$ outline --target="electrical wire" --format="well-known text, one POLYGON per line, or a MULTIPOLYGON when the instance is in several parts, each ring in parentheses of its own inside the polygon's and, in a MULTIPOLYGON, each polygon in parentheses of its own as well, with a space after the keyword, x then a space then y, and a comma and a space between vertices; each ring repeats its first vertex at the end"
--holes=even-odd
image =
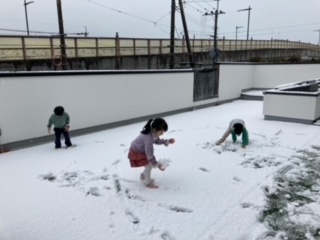
POLYGON ((91 0, 87 0, 90 2, 97 5, 111 10, 125 15, 145 21, 152 23, 156 25, 158 23, 156 22, 151 20, 138 16, 134 15, 130 13, 125 12, 111 7, 109 7, 105 5, 95 2, 91 0))
MULTIPOLYGON (((29 33, 42 34, 51 35, 55 35, 59 36, 61 34, 56 32, 52 32, 36 31, 29 31, 29 33)), ((25 33, 28 31, 24 30, 10 29, 8 29, 0 28, 0 31, 16 32, 21 32, 25 33)), ((86 33, 82 33, 83 32, 79 33, 63 33, 66 35, 83 35, 86 33)))

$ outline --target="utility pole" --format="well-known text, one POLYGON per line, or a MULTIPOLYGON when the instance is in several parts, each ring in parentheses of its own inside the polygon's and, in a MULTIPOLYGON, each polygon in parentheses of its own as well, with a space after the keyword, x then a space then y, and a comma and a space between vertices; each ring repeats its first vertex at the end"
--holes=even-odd
POLYGON ((217 31, 218 25, 217 27, 218 21, 218 11, 216 8, 214 15, 215 15, 214 26, 214 51, 216 52, 218 47, 217 46, 217 31))
POLYGON ((89 33, 87 31, 87 27, 85 25, 85 29, 84 36, 87 37, 89 33))
POLYGON ((58 13, 59 29, 60 40, 61 56, 61 61, 62 69, 65 70, 67 69, 67 65, 66 67, 67 61, 66 51, 65 38, 63 22, 63 17, 62 13, 61 0, 57 0, 57 9, 58 13))
POLYGON ((27 34, 29 37, 29 29, 28 18, 27 9, 27 5, 34 3, 34 1, 26 2, 26 0, 24 0, 25 15, 26 20, 27 34))
MULTIPOLYGON (((214 12, 212 11, 209 13, 207 13, 203 14, 209 16, 213 15, 215 16, 214 21, 214 33, 213 37, 214 39, 213 56, 213 62, 215 63, 218 59, 219 55, 219 51, 217 42, 217 38, 218 22, 218 15, 221 14, 225 14, 225 12, 217 10, 219 9, 219 1, 221 0, 214 0, 217 1, 217 8, 214 12)), ((211 34, 210 36, 212 36, 211 34)))
POLYGON ((169 65, 170 69, 174 69, 174 56, 175 40, 174 42, 175 34, 175 12, 176 8, 175 4, 175 0, 172 0, 171 7, 171 23, 170 40, 170 61, 169 65))
POLYGON ((236 40, 237 42, 238 30, 239 28, 243 28, 243 26, 236 26, 236 40))
POLYGON ((252 8, 249 6, 250 7, 246 9, 242 9, 238 10, 238 12, 241 11, 248 11, 248 17, 247 32, 247 40, 249 40, 249 33, 250 19, 250 13, 252 8))
POLYGON ((238 30, 239 28, 243 28, 243 26, 236 26, 236 32, 235 45, 235 50, 237 50, 238 42, 237 44, 238 34, 238 30))
POLYGON ((188 52, 189 59, 190 65, 193 69, 194 66, 194 63, 192 54, 191 49, 189 37, 188 32, 187 25, 185 17, 184 10, 182 2, 182 0, 179 0, 179 6, 181 14, 183 26, 184 27, 184 31, 186 39, 186 41, 188 52))
POLYGON ((217 7, 214 14, 215 15, 214 28, 214 50, 216 54, 217 48, 217 30, 218 18, 219 4, 219 0, 215 0, 217 1, 217 7))
POLYGON ((217 9, 216 9, 214 14, 215 16, 214 36, 214 61, 215 63, 218 59, 219 55, 219 50, 217 44, 217 38, 218 22, 218 15, 220 14, 224 14, 226 13, 220 10, 219 12, 219 1, 221 0, 214 0, 217 1, 217 9))
POLYGON ((319 32, 319 36, 318 45, 320 45, 320 28, 319 30, 315 30, 315 32, 319 32))

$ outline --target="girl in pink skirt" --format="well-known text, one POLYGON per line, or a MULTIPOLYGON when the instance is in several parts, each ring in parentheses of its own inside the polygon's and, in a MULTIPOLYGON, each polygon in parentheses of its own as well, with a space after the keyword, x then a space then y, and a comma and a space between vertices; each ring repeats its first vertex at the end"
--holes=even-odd
POLYGON ((130 161, 131 167, 140 167, 144 166, 144 171, 141 173, 140 178, 145 183, 147 187, 152 188, 158 188, 158 186, 154 184, 153 180, 151 178, 151 172, 152 168, 158 168, 163 171, 165 170, 165 166, 157 161, 154 155, 154 151, 153 144, 163 145, 167 146, 175 142, 175 138, 167 139, 160 139, 161 135, 168 130, 168 126, 165 120, 161 118, 156 118, 154 119, 150 119, 144 127, 140 134, 131 144, 129 152, 128 157, 130 161))

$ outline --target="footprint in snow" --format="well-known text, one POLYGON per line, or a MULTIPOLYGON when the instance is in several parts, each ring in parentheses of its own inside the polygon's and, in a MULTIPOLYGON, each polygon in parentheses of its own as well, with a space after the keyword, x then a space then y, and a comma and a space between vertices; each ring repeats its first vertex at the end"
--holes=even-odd
POLYGON ((251 203, 247 203, 245 202, 240 204, 243 208, 247 208, 252 207, 255 205, 251 203))
POLYGON ((205 172, 209 172, 209 170, 203 167, 201 167, 198 169, 205 172))
POLYGON ((114 165, 118 165, 118 163, 122 160, 118 159, 116 160, 111 164, 114 165))
POLYGON ((166 231, 161 234, 161 238, 164 240, 175 240, 175 238, 167 231, 166 231))
POLYGON ((52 173, 50 171, 49 173, 40 175, 39 176, 41 179, 50 181, 51 182, 55 181, 57 177, 52 173))
POLYGON ((191 213, 193 212, 193 210, 183 207, 178 206, 170 205, 169 206, 164 204, 158 204, 158 206, 163 207, 175 212, 191 213))
POLYGON ((98 187, 92 187, 87 191, 86 196, 89 195, 96 196, 98 196, 96 197, 101 196, 100 192, 98 187))
POLYGON ((242 182, 241 181, 238 177, 234 176, 236 177, 233 177, 233 181, 234 180, 238 182, 242 182))
POLYGON ((139 218, 134 215, 130 210, 125 210, 125 213, 129 219, 133 224, 138 224, 140 222, 139 218))
POLYGON ((102 175, 93 177, 91 180, 92 181, 104 180, 108 180, 109 178, 109 174, 104 174, 102 175))
POLYGON ((128 199, 141 201, 144 202, 146 201, 141 197, 137 195, 132 194, 130 190, 128 188, 127 190, 126 188, 125 193, 128 199))
POLYGON ((121 190, 121 185, 117 175, 112 176, 114 177, 114 182, 115 188, 117 193, 120 193, 122 189, 121 190))

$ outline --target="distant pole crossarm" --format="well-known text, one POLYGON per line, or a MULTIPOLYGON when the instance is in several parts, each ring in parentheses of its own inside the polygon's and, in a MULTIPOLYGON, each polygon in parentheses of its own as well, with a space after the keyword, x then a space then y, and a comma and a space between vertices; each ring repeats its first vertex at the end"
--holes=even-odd
POLYGON ((242 9, 238 10, 238 12, 243 11, 248 11, 248 18, 247 33, 247 40, 249 40, 249 33, 250 19, 250 11, 253 9, 249 6, 250 7, 246 9, 242 9))
POLYGON ((243 28, 243 26, 236 26, 236 40, 237 42, 238 30, 239 28, 243 28))
POLYGON ((25 15, 26 19, 27 34, 29 37, 29 31, 28 18, 27 9, 27 5, 34 3, 34 1, 26 2, 26 0, 24 0, 25 15))

